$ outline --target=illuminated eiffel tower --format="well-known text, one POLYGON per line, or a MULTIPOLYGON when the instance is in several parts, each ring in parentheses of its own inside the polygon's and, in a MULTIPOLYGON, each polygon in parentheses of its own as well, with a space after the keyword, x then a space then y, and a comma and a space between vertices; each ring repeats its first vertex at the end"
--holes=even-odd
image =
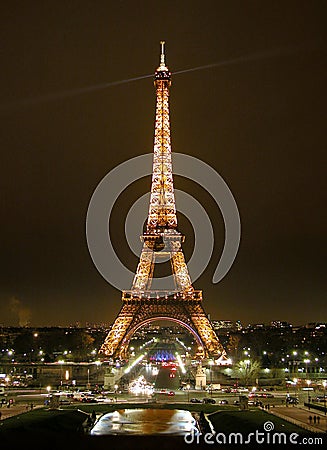
POLYGON ((165 63, 164 42, 161 42, 160 64, 155 73, 156 109, 152 184, 149 210, 146 229, 141 238, 143 242, 143 248, 131 290, 122 292, 123 305, 100 350, 105 356, 122 359, 126 359, 128 346, 131 338, 137 329, 151 322, 161 320, 169 320, 184 326, 192 333, 197 342, 197 353, 199 357, 221 357, 225 352, 216 335, 204 311, 202 304, 202 291, 194 290, 185 260, 181 245, 185 238, 177 229, 177 224, 171 154, 169 104, 169 89, 171 85, 171 75, 165 63), (153 277, 154 269, 156 262, 170 259, 174 288, 163 290, 153 289, 153 277))

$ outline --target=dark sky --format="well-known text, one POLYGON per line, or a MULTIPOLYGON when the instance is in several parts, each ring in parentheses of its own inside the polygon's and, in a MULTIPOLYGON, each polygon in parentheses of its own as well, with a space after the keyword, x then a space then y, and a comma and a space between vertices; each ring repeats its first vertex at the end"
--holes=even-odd
MULTIPOLYGON (((0 324, 13 325, 29 320, 33 326, 91 322, 112 321, 121 307, 120 292, 110 286, 96 270, 88 253, 85 236, 85 217, 91 195, 103 176, 123 161, 152 150, 155 94, 151 78, 76 95, 44 101, 37 100, 48 95, 153 73, 158 64, 159 40, 167 41, 167 60, 170 70, 176 71, 254 54, 281 50, 280 55, 176 75, 171 89, 172 151, 186 153, 204 160, 222 175, 233 192, 241 214, 242 236, 238 257, 224 281, 214 285, 211 281, 224 242, 224 229, 220 214, 210 196, 192 183, 176 177, 175 187, 186 190, 204 204, 214 225, 216 238, 214 255, 207 269, 194 286, 204 291, 204 306, 212 318, 239 319, 246 323, 283 319, 295 324, 326 320, 326 289, 325 260, 326 236, 326 3, 321 1, 230 2, 222 1, 152 2, 123 1, 7 2, 1 9, 0 27, 1 57, 0 119, 1 157, 1 221, 0 324), (20 102, 27 98, 38 101, 20 102)), ((133 271, 138 261, 128 250, 123 231, 124 219, 130 205, 150 188, 150 178, 138 182, 124 193, 113 213, 111 227, 119 256, 133 271)), ((180 229, 187 234, 185 251, 188 256, 193 242, 189 224, 181 219, 180 229)))

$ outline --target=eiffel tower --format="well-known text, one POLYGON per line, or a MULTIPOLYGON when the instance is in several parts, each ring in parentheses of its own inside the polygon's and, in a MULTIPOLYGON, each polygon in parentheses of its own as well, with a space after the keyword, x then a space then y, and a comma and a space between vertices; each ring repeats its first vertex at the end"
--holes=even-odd
POLYGON ((182 249, 183 235, 178 231, 173 180, 171 152, 169 103, 169 91, 171 84, 171 74, 166 66, 164 44, 162 40, 161 45, 160 64, 155 73, 156 103, 153 167, 150 202, 146 228, 141 238, 143 245, 142 251, 131 290, 122 292, 122 307, 100 350, 101 353, 108 357, 123 359, 127 358, 127 351, 130 340, 137 329, 151 322, 161 320, 168 320, 179 324, 188 329, 197 342, 197 356, 201 358, 224 356, 225 352, 215 333, 202 305, 202 292, 193 288, 191 280, 182 249), (172 289, 160 290, 153 287, 153 277, 155 264, 170 259, 174 285, 172 289))

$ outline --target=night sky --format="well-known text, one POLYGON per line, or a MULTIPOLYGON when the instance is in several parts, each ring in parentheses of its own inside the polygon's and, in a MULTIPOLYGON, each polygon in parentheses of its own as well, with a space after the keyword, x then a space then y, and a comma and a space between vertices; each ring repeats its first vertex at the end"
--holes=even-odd
MULTIPOLYGON (((327 321, 325 260, 326 236, 326 3, 321 1, 230 2, 222 1, 152 2, 123 1, 7 2, 1 9, 1 86, 0 90, 1 186, 0 208, 1 220, 0 324, 64 325, 76 322, 112 322, 121 305, 120 292, 109 285, 96 270, 88 252, 85 235, 85 222, 88 203, 97 184, 115 166, 132 157, 152 151, 155 97, 152 79, 148 78, 75 95, 61 95, 65 92, 151 74, 159 63, 159 40, 166 40, 167 63, 172 72, 242 57, 245 61, 172 76, 171 107, 172 150, 200 158, 220 173, 234 194, 241 215, 242 235, 238 256, 228 275, 217 285, 210 282, 224 243, 224 227, 220 212, 208 194, 198 186, 180 177, 175 177, 175 187, 187 191, 205 206, 214 226, 216 240, 214 254, 206 271, 195 283, 196 289, 203 289, 205 310, 215 319, 239 319, 246 324, 281 319, 297 324, 313 321, 327 321)), ((131 270, 135 270, 138 260, 129 250, 124 237, 124 219, 133 202, 150 189, 150 177, 137 182, 123 193, 114 209, 110 224, 118 255, 131 270)), ((180 230, 186 234, 185 253, 189 258, 194 240, 190 223, 180 216, 180 230)))

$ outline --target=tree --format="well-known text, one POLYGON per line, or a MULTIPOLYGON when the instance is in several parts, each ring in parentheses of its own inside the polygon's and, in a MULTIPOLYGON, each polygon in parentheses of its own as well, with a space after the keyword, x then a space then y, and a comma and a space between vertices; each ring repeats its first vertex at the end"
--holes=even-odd
POLYGON ((239 380, 240 384, 246 386, 250 384, 254 383, 259 374, 261 369, 261 365, 259 361, 255 360, 242 360, 237 363, 234 367, 233 372, 233 376, 239 380))
POLYGON ((76 361, 88 359, 90 351, 93 347, 94 341, 95 339, 89 334, 86 331, 80 330, 79 331, 74 333, 72 336, 72 346, 74 353, 74 358, 76 361))
POLYGON ((22 333, 17 335, 14 341, 13 346, 14 349, 16 354, 19 354, 30 353, 32 349, 35 351, 37 350, 37 346, 32 334, 30 331, 25 331, 25 329, 22 333))

